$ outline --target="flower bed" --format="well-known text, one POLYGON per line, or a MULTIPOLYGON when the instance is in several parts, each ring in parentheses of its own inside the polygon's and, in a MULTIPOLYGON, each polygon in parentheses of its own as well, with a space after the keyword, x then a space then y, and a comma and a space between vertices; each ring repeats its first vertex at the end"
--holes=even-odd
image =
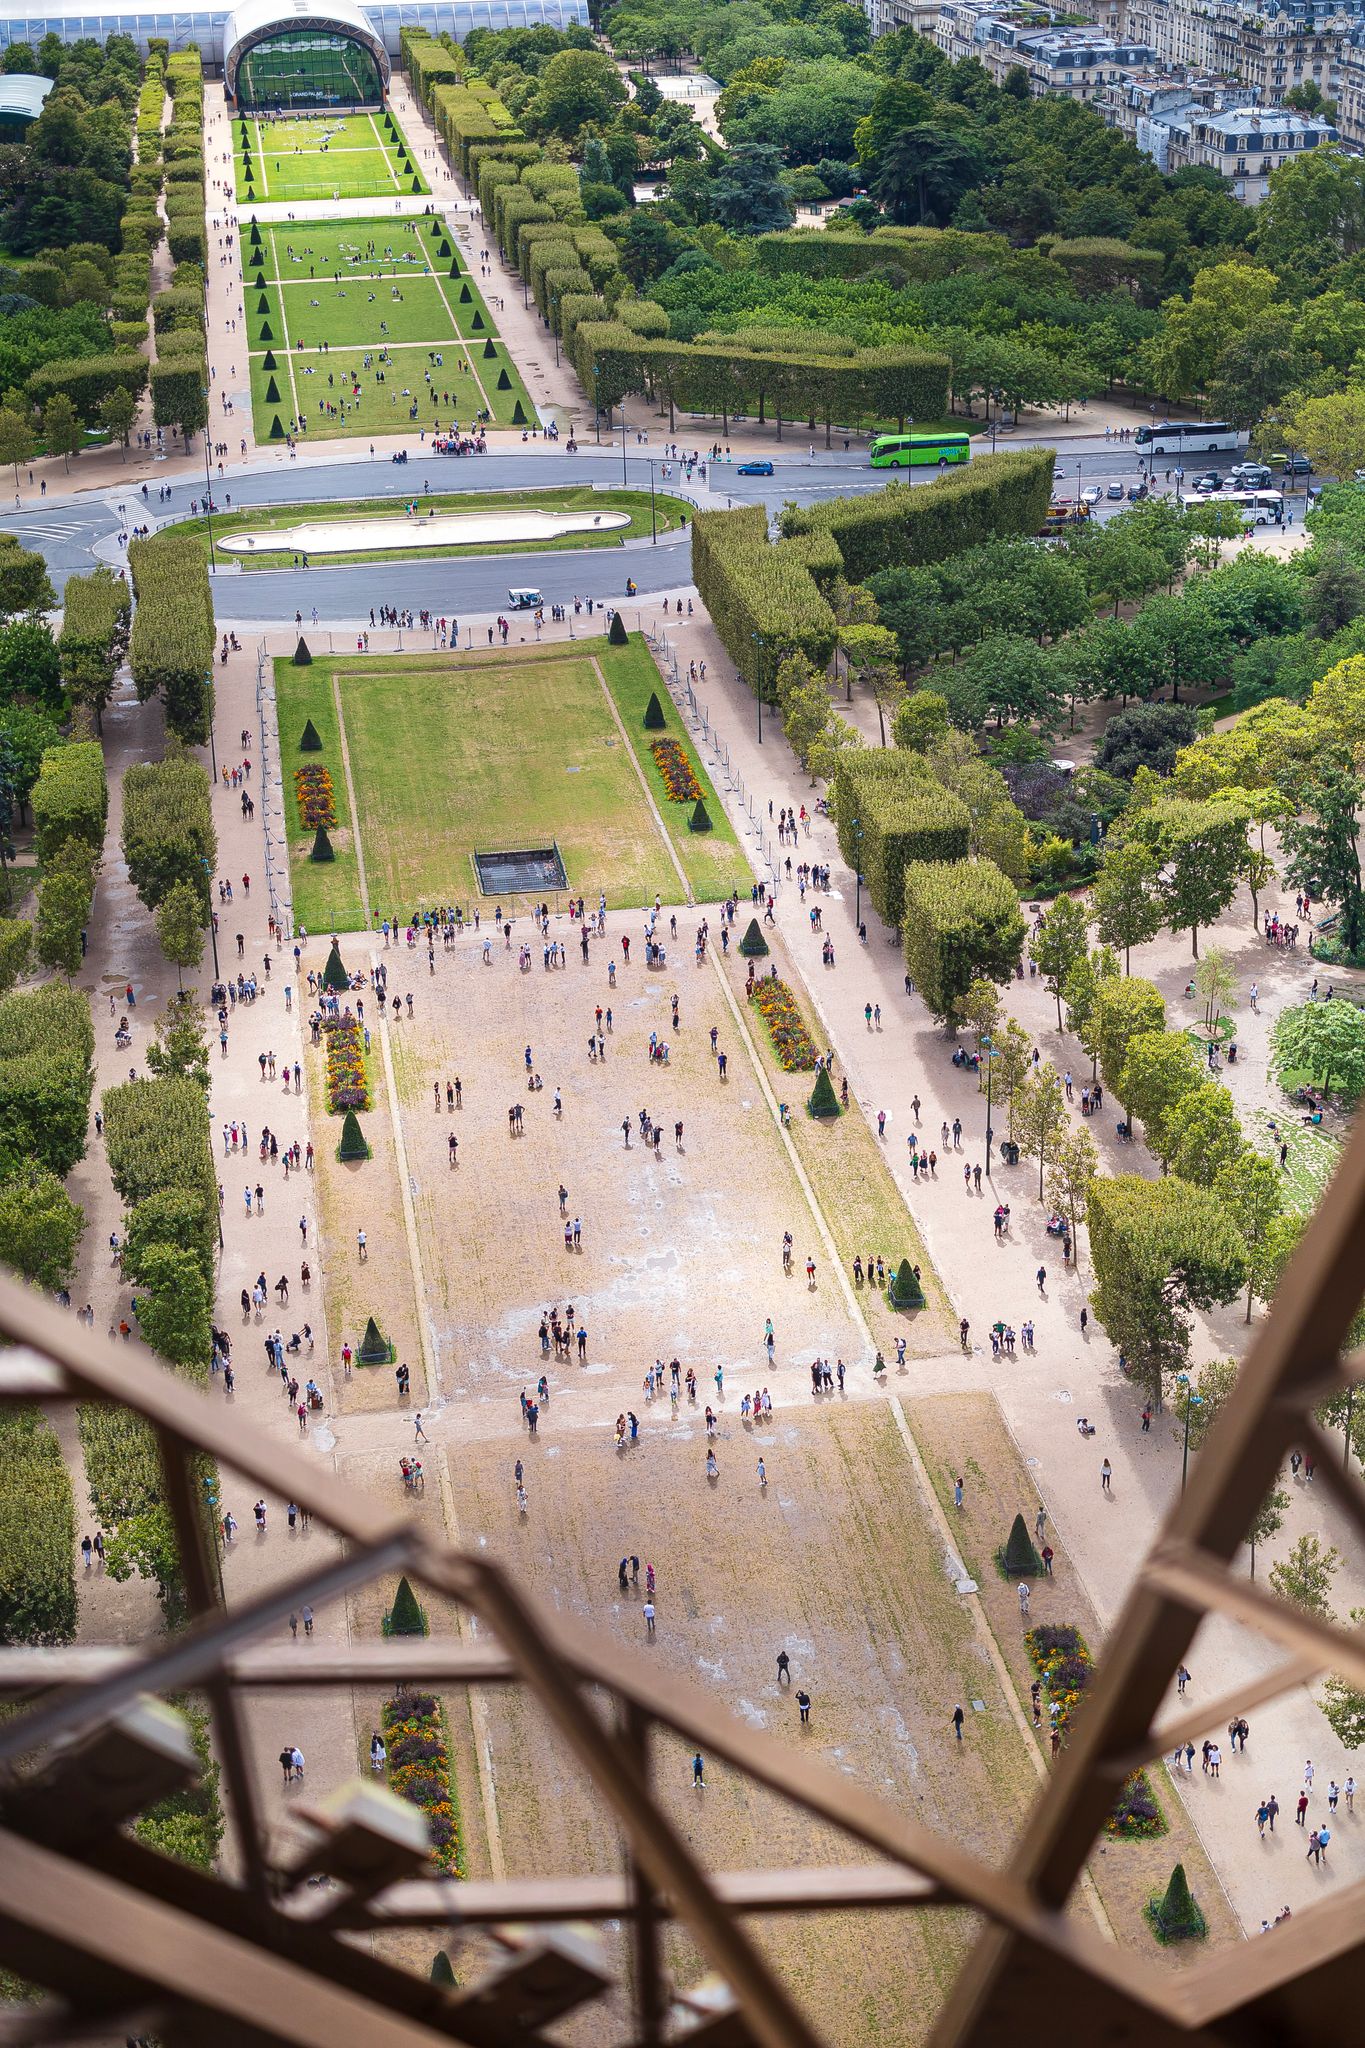
POLYGON ((785 1071, 798 1072, 813 1071, 817 1064, 817 1051, 791 990, 781 979, 769 976, 755 981, 751 993, 751 999, 761 1014, 782 1067, 785 1071))
POLYGON ((329 1106, 335 1112, 370 1108, 371 1101, 364 1059, 362 1032, 354 1016, 348 1008, 338 1017, 323 1017, 321 1026, 324 1038, 329 1106))
POLYGON ((449 1752, 444 1718, 439 1701, 432 1693, 400 1693, 384 1705, 381 1716, 389 1762, 389 1788, 419 1808, 426 1817, 430 1833, 432 1861, 439 1873, 456 1876, 460 1875, 461 1849, 456 1801, 451 1779, 449 1752))
MULTIPOLYGON (((1025 1634, 1025 1646, 1051 1700, 1058 1708, 1054 1723, 1064 1731, 1083 1702, 1096 1674, 1093 1659, 1085 1640, 1074 1626, 1041 1624, 1025 1634)), ((1105 1823, 1105 1832, 1113 1838, 1136 1839, 1159 1837, 1168 1829, 1146 1773, 1140 1770, 1129 1775, 1105 1823)))
POLYGON ((314 764, 294 770, 296 802, 301 824, 311 830, 319 826, 332 827, 337 824, 334 787, 330 773, 326 768, 314 764))
POLYGON ((677 740, 668 737, 651 742, 651 751, 670 799, 676 802, 696 803, 703 793, 685 750, 677 740))

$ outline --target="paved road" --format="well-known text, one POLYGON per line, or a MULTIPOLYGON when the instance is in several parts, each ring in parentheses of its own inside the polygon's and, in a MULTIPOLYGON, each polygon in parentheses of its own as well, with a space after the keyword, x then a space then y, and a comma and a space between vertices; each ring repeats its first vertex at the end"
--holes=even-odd
MULTIPOLYGON (((539 587, 548 602, 571 601, 575 594, 619 600, 630 575, 644 598, 690 585, 690 548, 678 541, 632 543, 623 549, 456 558, 342 568, 221 573, 215 580, 215 604, 221 620, 265 623, 292 619, 296 612, 342 626, 366 619, 372 601, 459 614, 499 609, 511 583, 539 587)), ((355 459, 294 461, 270 453, 214 486, 233 508, 391 497, 398 501, 430 487, 443 492, 590 483, 648 490, 652 467, 657 487, 678 490, 676 475, 666 486, 659 475, 661 456, 647 457, 632 444, 625 451, 588 444, 571 457, 541 448, 456 459, 415 452, 404 465, 358 453, 355 459)), ((90 570, 93 560, 119 561, 118 532, 124 524, 191 517, 203 495, 203 483, 180 478, 164 502, 135 490, 51 495, 40 505, 0 513, 4 528, 44 555, 59 593, 67 575, 90 570)), ((800 445, 775 460, 773 478, 741 478, 735 465, 708 465, 708 485, 682 493, 710 505, 762 502, 774 513, 785 502, 803 503, 882 487, 887 473, 871 471, 857 451, 818 452, 813 460, 800 445)), ((1097 438, 1062 442, 1058 452, 1058 489, 1070 495, 1081 484, 1136 480, 1139 452, 1097 438)), ((1002 439, 1000 447, 1043 444, 1002 439)))

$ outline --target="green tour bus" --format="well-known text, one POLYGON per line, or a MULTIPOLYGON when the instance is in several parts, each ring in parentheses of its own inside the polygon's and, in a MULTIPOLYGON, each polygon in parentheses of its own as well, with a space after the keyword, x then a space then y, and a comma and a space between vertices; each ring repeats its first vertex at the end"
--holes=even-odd
POLYGON ((873 438, 869 453, 871 467, 945 466, 968 461, 970 454, 970 440, 968 434, 951 432, 938 435, 882 434, 873 438))

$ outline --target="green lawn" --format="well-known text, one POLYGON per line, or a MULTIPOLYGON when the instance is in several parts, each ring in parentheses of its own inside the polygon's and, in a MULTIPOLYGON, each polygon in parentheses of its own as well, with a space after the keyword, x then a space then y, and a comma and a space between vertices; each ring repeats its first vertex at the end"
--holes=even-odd
POLYGON ((274 118, 233 117, 234 169, 238 202, 245 204, 333 198, 381 198, 429 191, 429 187, 391 115, 359 113, 274 118), (249 155, 252 176, 245 175, 249 155))
POLYGON ((523 425, 535 418, 530 398, 481 295, 461 266, 444 223, 424 217, 409 221, 359 219, 336 223, 255 227, 241 248, 254 416, 258 440, 281 439, 299 420, 302 430, 331 436, 391 433, 415 425, 438 431, 457 421, 467 427, 484 411, 500 426, 523 425))
MULTIPOLYGON (((332 685, 334 674, 340 687, 371 897, 376 917, 452 902, 468 910, 478 898, 471 855, 477 850, 559 843, 571 890, 595 901, 600 890, 612 907, 678 900, 679 885, 593 664, 600 664, 697 899, 714 901, 748 880, 748 870, 712 785, 693 757, 714 830, 704 835, 687 831, 688 807, 663 796, 642 725, 644 706, 660 679, 641 641, 617 650, 595 641, 455 656, 316 657, 310 667, 277 660, 275 675, 296 919, 311 930, 362 928, 364 921, 332 685), (333 776, 337 815, 334 862, 317 866, 306 858, 312 841, 293 811, 293 772, 303 764, 326 766, 333 776), (323 742, 322 754, 300 755, 297 742, 310 716, 323 742)), ((672 737, 684 737, 660 686, 672 737)))
POLYGON ((1281 1142, 1288 1142, 1289 1152, 1282 1175, 1287 1210, 1310 1217, 1319 1205, 1340 1158, 1341 1141, 1321 1127, 1304 1126, 1299 1109, 1289 1104, 1273 1116, 1267 1111, 1257 1111, 1253 1119, 1253 1141, 1257 1149, 1278 1160, 1281 1142))
MULTIPOLYGON (((618 489, 600 492, 584 484, 561 489, 494 492, 416 494, 421 511, 470 514, 502 510, 627 511, 630 525, 564 535, 553 539, 485 543, 420 545, 421 525, 413 526, 413 545, 400 551, 376 550, 319 554, 312 558, 314 567, 475 554, 481 555, 619 546, 625 538, 647 538, 652 530, 649 494, 618 489)), ((381 516, 400 521, 406 496, 380 499, 256 508, 214 517, 214 540, 219 548, 228 534, 256 534, 259 548, 250 556, 230 554, 247 571, 285 566, 289 547, 271 549, 269 536, 315 520, 349 521, 381 516)), ((682 501, 658 495, 652 512, 660 534, 673 531, 692 508, 682 501)), ((187 521, 179 530, 199 539, 208 555, 208 525, 204 519, 187 521)))

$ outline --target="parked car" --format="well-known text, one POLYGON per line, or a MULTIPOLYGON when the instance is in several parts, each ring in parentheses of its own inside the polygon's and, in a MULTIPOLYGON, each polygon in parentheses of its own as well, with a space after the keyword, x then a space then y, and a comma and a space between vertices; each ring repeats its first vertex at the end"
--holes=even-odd
POLYGON ((1093 505, 1099 502, 1104 495, 1102 487, 1096 484, 1086 487, 1081 494, 1081 501, 1088 505, 1093 505))
POLYGON ((1123 485, 1119 483, 1112 483, 1107 487, 1106 496, 1108 500, 1121 502, 1125 494, 1123 485))
POLYGON ((1307 476, 1312 474, 1313 466, 1309 458, 1303 454, 1296 454, 1283 458, 1282 473, 1286 476, 1307 476))
POLYGON ((736 474, 740 476, 761 477, 771 477, 774 473, 774 466, 771 461, 761 460, 755 460, 737 466, 736 474))
POLYGON ((1223 487, 1223 477, 1217 471, 1209 471, 1196 478, 1192 486, 1193 490, 1203 493, 1215 492, 1223 487))
POLYGON ((1135 503, 1144 500, 1148 495, 1148 484, 1143 481, 1128 487, 1127 496, 1129 503, 1135 503))
POLYGON ((1268 465, 1255 462, 1248 462, 1234 465, 1229 473, 1229 482, 1243 489, 1265 489, 1272 485, 1272 472, 1268 465))

